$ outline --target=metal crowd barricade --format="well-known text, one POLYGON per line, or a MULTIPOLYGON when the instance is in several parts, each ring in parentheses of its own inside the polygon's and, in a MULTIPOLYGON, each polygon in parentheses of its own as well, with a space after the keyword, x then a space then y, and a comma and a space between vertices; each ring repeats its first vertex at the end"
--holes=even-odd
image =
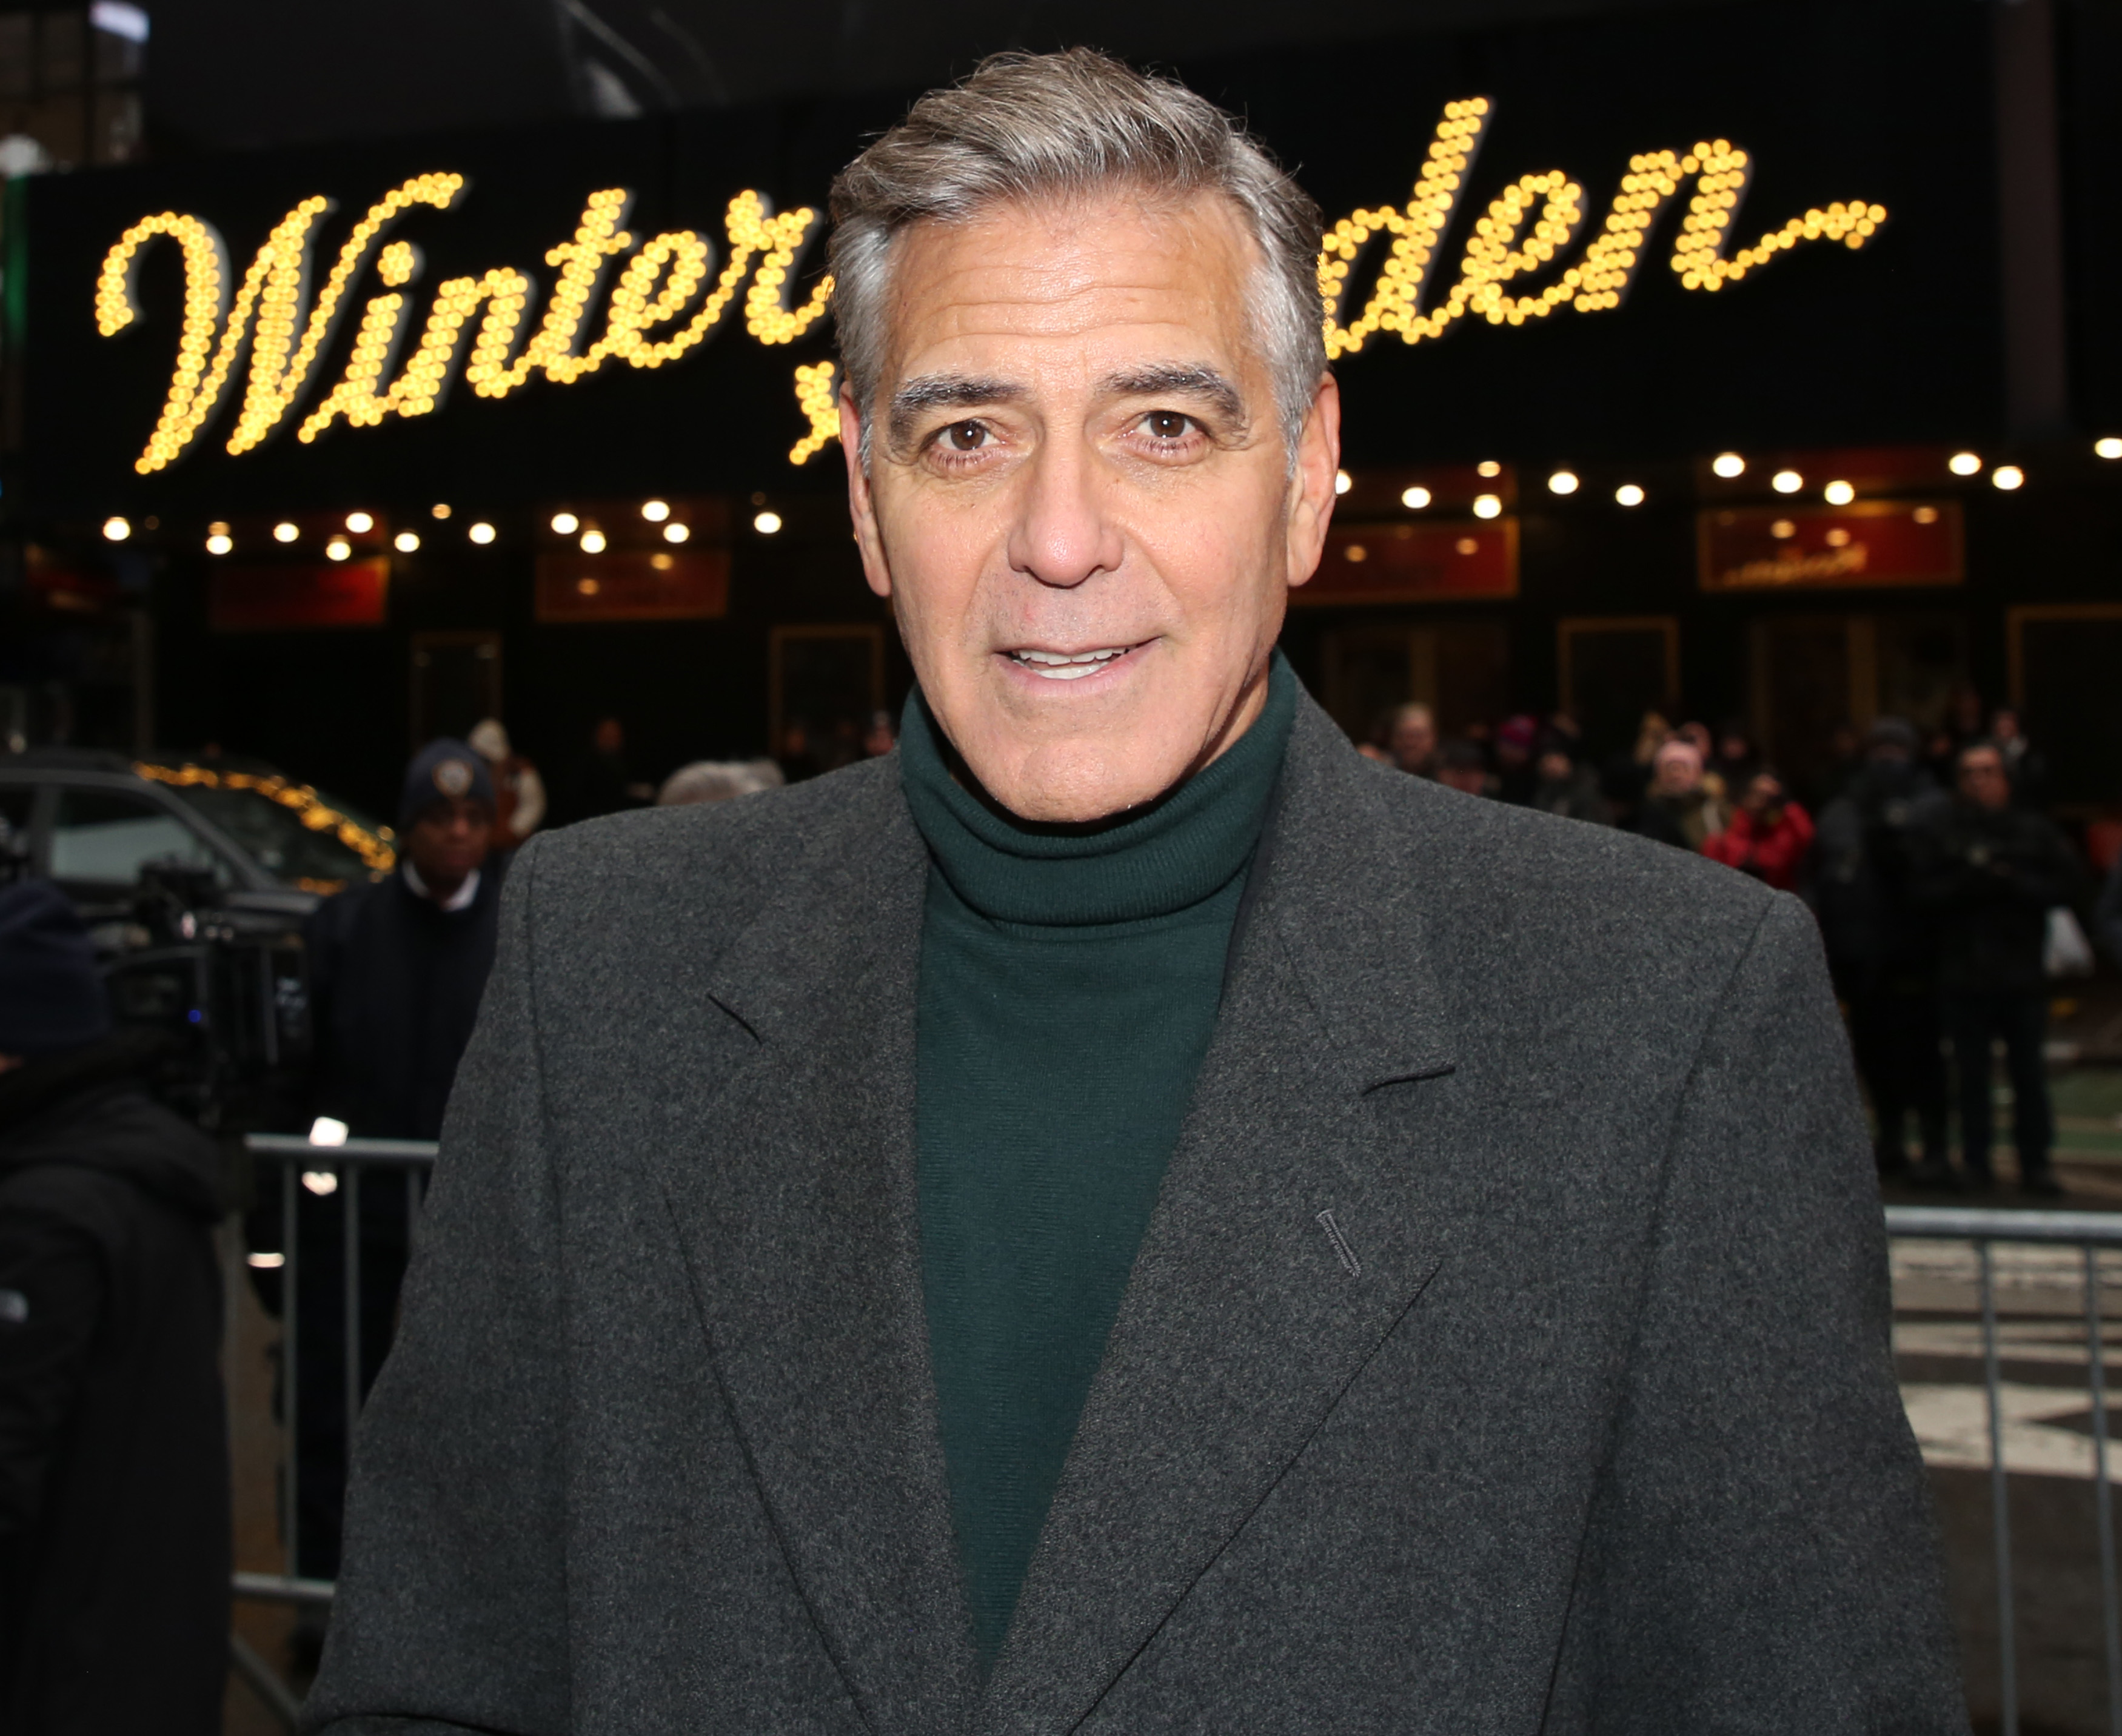
MULTIPOLYGON (((286 1570, 278 1575, 239 1571, 234 1575, 233 1593, 237 1599, 329 1607, 334 1593, 332 1582, 298 1576, 297 1552, 299 1532, 298 1344, 300 1242, 297 1209, 301 1190, 341 1196, 344 1402, 348 1437, 362 1405, 362 1191, 364 1177, 397 1177, 404 1187, 408 1233, 418 1219, 425 1180, 437 1153, 436 1142, 350 1137, 338 1144, 320 1144, 296 1135, 252 1134, 244 1142, 255 1163, 278 1167, 280 1207, 282 1503, 285 1534, 286 1570)), ((301 1702, 252 1648, 231 1634, 231 1663, 266 1706, 290 1730, 295 1728, 301 1702)))
POLYGON ((1889 1205, 1885 1211, 1890 1238, 1968 1242, 1976 1254, 1987 1415, 1993 1537, 1996 1571, 2002 1736, 2019 1736, 2018 1660, 2012 1579, 2010 1516, 1993 1249, 1996 1242, 2076 1247, 2082 1256, 2087 1379, 2094 1454, 2095 1494, 2110 1736, 2122 1736, 2122 1607, 2118 1607, 2117 1565, 2110 1466, 2099 1254, 2102 1249, 2122 1249, 2122 1213, 2077 1211, 2029 1211, 1976 1208, 1889 1205))

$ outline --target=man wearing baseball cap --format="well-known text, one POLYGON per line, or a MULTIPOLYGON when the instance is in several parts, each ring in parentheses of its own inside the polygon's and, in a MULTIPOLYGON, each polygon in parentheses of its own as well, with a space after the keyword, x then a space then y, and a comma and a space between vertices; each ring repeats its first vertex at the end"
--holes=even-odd
MULTIPOLYGON (((486 760, 465 741, 440 738, 415 754, 404 774, 396 817, 401 851, 394 873, 327 899, 306 924, 315 1046, 311 1112, 339 1121, 357 1136, 432 1139, 437 1136, 458 1062, 470 1038, 495 949, 502 858, 493 854, 496 794, 486 760)), ((302 1573, 329 1577, 336 1570, 344 1476, 343 1224, 340 1197, 303 1196, 300 1209, 301 1360, 298 1556, 302 1573)), ((369 1188, 361 1199, 362 1387, 372 1378, 389 1345, 407 1250, 408 1220, 401 1188, 369 1188)))

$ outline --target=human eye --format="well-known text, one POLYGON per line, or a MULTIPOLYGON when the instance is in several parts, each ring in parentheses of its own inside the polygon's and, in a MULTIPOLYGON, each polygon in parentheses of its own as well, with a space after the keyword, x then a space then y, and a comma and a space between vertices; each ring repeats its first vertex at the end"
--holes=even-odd
POLYGON ((1177 444, 1202 430, 1194 418, 1176 410, 1160 409, 1146 412, 1137 422, 1137 428, 1160 444, 1177 444))
POLYGON ((995 428, 985 419, 970 417, 947 423, 932 432, 923 443, 925 457, 932 466, 946 471, 983 466, 993 458, 1003 442, 995 428))
POLYGON ((1189 461, 1203 454, 1212 442, 1208 430, 1198 417, 1175 409, 1157 408, 1136 415, 1126 424, 1123 442, 1138 455, 1153 461, 1166 462, 1189 461))

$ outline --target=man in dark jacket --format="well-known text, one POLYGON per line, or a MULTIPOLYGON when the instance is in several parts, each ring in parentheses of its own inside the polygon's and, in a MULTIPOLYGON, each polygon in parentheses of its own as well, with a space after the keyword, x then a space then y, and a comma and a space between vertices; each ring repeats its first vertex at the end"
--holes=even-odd
POLYGON ((140 1081, 153 1046, 112 1032, 111 1016, 86 931, 65 897, 45 881, 0 893, 0 1728, 13 1736, 208 1736, 219 1730, 227 1662, 231 1548, 228 1451, 218 1364, 222 1292, 210 1231, 219 1214, 217 1151, 209 1140, 150 1098, 140 1081))
POLYGON ((1947 1148, 1947 1091, 1936 997, 1934 921, 1914 901, 1910 883, 1912 841, 1946 799, 1917 760, 1919 741, 1914 727, 1899 718, 1881 718, 1866 734, 1864 764, 1819 817, 1815 903, 1837 992, 1849 1010, 1851 1042, 1858 1072, 1869 1092, 1875 1117, 1875 1163, 1883 1176, 1906 1173, 1905 1122, 1913 1111, 1923 1153, 1914 1178, 1935 1186, 1955 1182, 1947 1148))
MULTIPOLYGON (((319 906, 306 926, 316 1041, 314 1109, 362 1137, 431 1139, 437 1137, 459 1060, 470 1037, 494 953, 502 860, 491 854, 495 795, 485 760, 466 743, 444 738, 425 746, 408 767, 398 811, 403 854, 394 874, 343 892, 319 906)), ((345 1473, 344 1193, 316 1196, 300 1194, 299 1561, 303 1573, 328 1578, 336 1571, 345 1473)), ((365 1392, 389 1345, 408 1248, 407 1194, 397 1177, 375 1174, 361 1193, 361 1378, 365 1392)))
POLYGON ((1361 756, 1275 650, 1290 592, 1317 568, 1335 497, 1339 408, 1318 310, 1318 212, 1227 117, 1193 92, 1086 51, 997 57, 876 141, 834 186, 834 315, 848 374, 840 423, 865 578, 893 610, 918 678, 895 753, 747 800, 621 816, 532 839, 510 881, 495 976, 450 1112, 398 1341, 364 1420, 331 1643, 306 1713, 317 1734, 806 1733, 818 1736, 1737 1732, 1965 1736, 1919 1456, 1893 1382, 1883 1223, 1814 923, 1796 901, 1691 855, 1407 776, 1361 756))
POLYGON ((2004 758, 1994 742, 1977 740, 1960 749, 1955 761, 1958 798, 1925 839, 1916 889, 1919 900, 1938 920, 1938 980, 1943 1020, 1954 1056, 1965 1169, 1977 1186, 1992 1183, 1992 1042, 2003 1039, 2012 1093, 2014 1135, 2022 1189, 2030 1194, 2054 1196, 2062 1191, 2050 1165, 2054 1133, 2044 1055, 2047 999, 2044 955, 2048 911, 2069 899, 2075 866, 2062 834, 2043 816, 2017 805, 2004 758))

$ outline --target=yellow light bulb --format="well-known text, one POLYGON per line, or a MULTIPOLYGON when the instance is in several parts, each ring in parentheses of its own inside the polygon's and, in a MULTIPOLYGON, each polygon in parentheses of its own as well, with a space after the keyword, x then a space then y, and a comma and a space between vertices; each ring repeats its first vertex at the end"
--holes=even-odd
POLYGON ((125 540, 131 535, 132 526, 129 520, 121 516, 114 516, 105 520, 102 526, 102 534, 105 539, 115 542, 125 540))
POLYGON ((579 521, 577 515, 565 511, 554 514, 550 522, 550 528, 556 535, 565 536, 573 534, 579 526, 579 521))
POLYGON ((584 531, 580 537, 579 546, 583 553, 593 554, 603 552, 606 545, 606 539, 600 531, 591 529, 584 531))
POLYGON ((400 553, 409 554, 417 551, 420 545, 420 540, 417 533, 409 530, 401 531, 394 538, 394 546, 400 553))
POLYGON ((1616 489, 1615 498, 1618 504, 1626 508, 1633 508, 1642 504, 1646 498, 1645 489, 1633 483, 1624 483, 1616 489))
POLYGON ((1501 464, 1495 461, 1483 461, 1477 466, 1477 472, 1483 478, 1494 478, 1501 474, 1501 464))
POLYGON ((1477 517, 1485 520, 1497 517, 1502 511, 1502 503, 1498 497, 1492 494, 1483 494, 1476 497, 1473 503, 1473 511, 1477 517))
POLYGON ((467 534, 470 540, 475 544, 483 545, 490 544, 494 541, 497 535, 496 529, 491 523, 479 521, 470 526, 467 534))
POLYGON ((666 525, 662 533, 666 540, 672 544, 682 544, 689 538, 689 527, 682 522, 673 522, 666 525))
POLYGON ((1559 495, 1567 495, 1575 493, 1579 486, 1579 479, 1574 473, 1565 469, 1557 470, 1549 476, 1547 484, 1551 493, 1559 495))
POLYGON ((446 503, 437 503, 431 508, 432 515, 437 521, 446 521, 451 515, 451 508, 446 503))
POLYGON ((671 517, 671 507, 661 499, 651 499, 643 503, 640 509, 642 517, 652 523, 661 523, 671 517))
POLYGON ((1744 474, 1746 461, 1741 455, 1735 452, 1726 452, 1718 455, 1713 461, 1712 467, 1713 473, 1720 478, 1735 479, 1744 474))
POLYGON ((1410 487, 1404 491, 1401 497, 1402 504, 1411 510, 1420 510, 1428 507, 1432 502, 1431 490, 1418 485, 1410 487))
POLYGON ((1803 487, 1803 479, 1801 474, 1793 470, 1786 469, 1777 471, 1771 480, 1771 485, 1777 492, 1786 494, 1796 493, 1803 487))
POLYGON ((230 553, 233 547, 232 538, 224 531, 217 531, 208 537, 205 546, 209 553, 217 555, 222 555, 230 553))
POLYGON ((1845 480, 1838 480, 1829 482, 1823 491, 1824 498, 1830 505, 1842 506, 1850 504, 1855 498, 1856 492, 1853 484, 1845 480))
POLYGON ((298 526, 292 522, 284 521, 275 524, 272 533, 276 541, 284 544, 292 543, 299 539, 300 532, 298 526))
POLYGON ((2122 460, 2122 438, 2110 437, 2100 438, 2095 443, 2094 451, 2096 456, 2105 460, 2122 460))
POLYGON ((783 527, 783 520, 779 515, 769 510, 758 513, 752 522, 755 529, 759 534, 769 536, 778 533, 783 527))
POLYGON ((1962 451, 1953 455, 1948 461, 1948 468, 1955 475, 1969 476, 1979 474, 1982 468, 1982 461, 1979 456, 1972 452, 1962 451))
POLYGON ((364 511, 356 511, 348 514, 344 521, 346 531, 357 534, 365 534, 373 528, 374 520, 372 515, 364 511))
POLYGON ((1353 487, 1353 480, 1346 470, 1337 470, 1334 480, 1334 491, 1337 497, 1348 494, 1353 487))
POLYGON ((326 545, 325 552, 328 559, 335 562, 343 561, 348 558, 351 551, 350 545, 344 537, 334 536, 326 545))
POLYGON ((1994 486, 2003 490, 2015 490, 2022 486, 2026 479, 2023 471, 2018 466, 2007 465, 1998 466, 1992 471, 1990 480, 1994 486))

